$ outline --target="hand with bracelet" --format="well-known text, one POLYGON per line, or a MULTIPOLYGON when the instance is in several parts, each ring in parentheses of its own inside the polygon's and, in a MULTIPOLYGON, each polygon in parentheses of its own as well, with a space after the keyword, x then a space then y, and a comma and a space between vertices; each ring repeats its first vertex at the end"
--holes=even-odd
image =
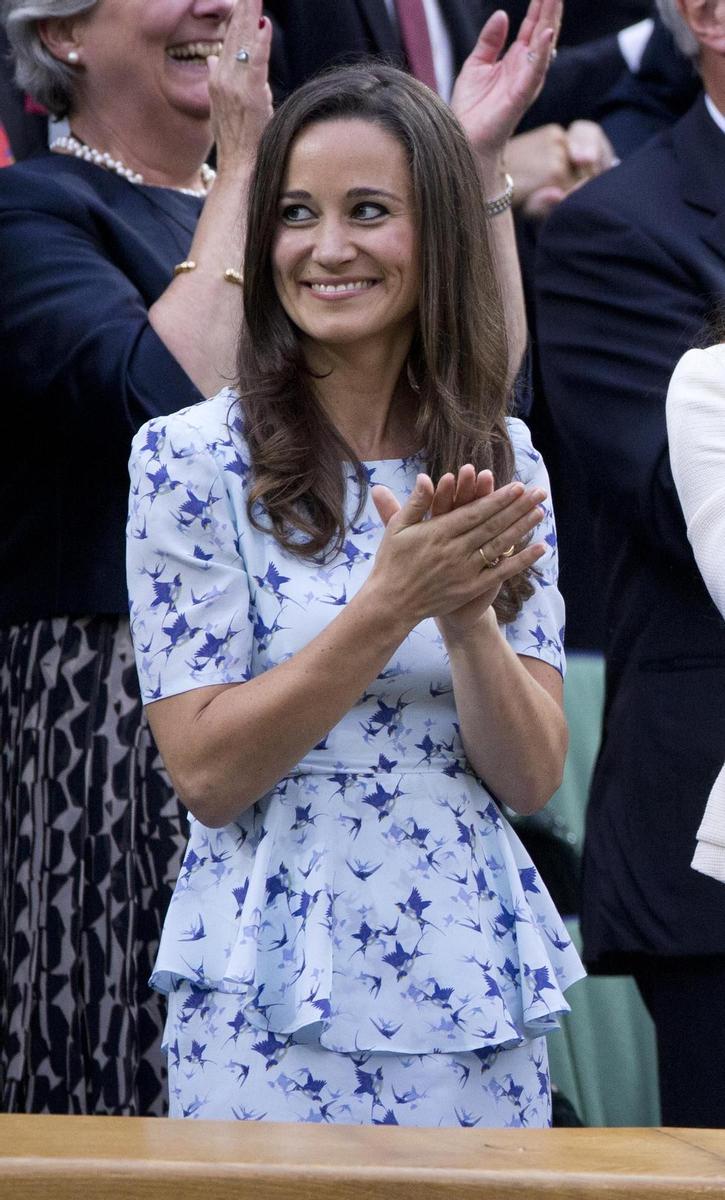
POLYGON ((513 384, 526 348, 527 325, 514 228, 509 210, 514 199, 516 180, 508 174, 505 164, 506 147, 523 115, 539 94, 554 52, 562 15, 562 0, 531 0, 517 37, 502 56, 508 30, 508 18, 503 11, 496 11, 484 25, 476 45, 458 74, 451 98, 451 106, 468 138, 476 158, 490 223, 490 236, 503 298, 509 345, 509 382, 513 384))

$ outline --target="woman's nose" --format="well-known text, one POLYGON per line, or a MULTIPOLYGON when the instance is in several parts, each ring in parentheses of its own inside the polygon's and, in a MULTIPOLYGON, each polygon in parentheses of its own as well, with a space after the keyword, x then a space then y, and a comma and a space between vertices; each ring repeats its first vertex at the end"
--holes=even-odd
POLYGON ((215 20, 219 22, 226 21, 230 17, 236 6, 237 0, 193 0, 193 12, 195 16, 215 20))
POLYGON ((356 249, 350 238, 349 231, 344 223, 334 218, 322 220, 317 227, 314 249, 314 256, 320 264, 330 264, 348 262, 356 256, 356 249))

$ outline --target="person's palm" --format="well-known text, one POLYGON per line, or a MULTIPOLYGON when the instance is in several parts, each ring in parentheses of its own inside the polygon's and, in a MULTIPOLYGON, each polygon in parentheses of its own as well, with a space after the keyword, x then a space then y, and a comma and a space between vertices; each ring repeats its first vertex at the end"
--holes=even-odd
POLYGON ((532 0, 517 37, 503 57, 499 58, 508 34, 508 18, 502 10, 494 13, 485 24, 473 50, 464 63, 456 80, 451 99, 451 105, 474 147, 483 152, 496 153, 511 136, 526 111, 537 97, 544 81, 561 20, 562 0, 532 0))

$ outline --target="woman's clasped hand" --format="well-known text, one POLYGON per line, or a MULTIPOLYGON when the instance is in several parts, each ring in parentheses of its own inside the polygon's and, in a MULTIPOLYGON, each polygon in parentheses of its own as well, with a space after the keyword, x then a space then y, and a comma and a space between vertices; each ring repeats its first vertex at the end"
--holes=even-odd
POLYGON ((446 472, 435 489, 428 474, 418 474, 412 494, 402 506, 388 487, 373 487, 372 497, 386 529, 369 582, 372 588, 380 582, 382 589, 395 596, 397 616, 407 618, 411 628, 426 616, 438 618, 443 638, 469 632, 493 605, 504 581, 530 569, 545 552, 543 543, 520 545, 544 518, 540 506, 547 494, 540 488, 528 488, 516 481, 494 490, 491 471, 477 472, 469 463, 456 474, 446 472))

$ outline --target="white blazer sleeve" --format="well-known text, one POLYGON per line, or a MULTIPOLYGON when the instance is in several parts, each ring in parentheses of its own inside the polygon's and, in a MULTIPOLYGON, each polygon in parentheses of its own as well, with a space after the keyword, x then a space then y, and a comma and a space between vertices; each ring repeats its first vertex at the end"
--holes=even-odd
POLYGON ((703 350, 690 350, 679 362, 671 381, 667 399, 667 421, 672 471, 687 524, 688 535, 699 568, 710 593, 721 613, 725 616, 725 344, 703 350))

